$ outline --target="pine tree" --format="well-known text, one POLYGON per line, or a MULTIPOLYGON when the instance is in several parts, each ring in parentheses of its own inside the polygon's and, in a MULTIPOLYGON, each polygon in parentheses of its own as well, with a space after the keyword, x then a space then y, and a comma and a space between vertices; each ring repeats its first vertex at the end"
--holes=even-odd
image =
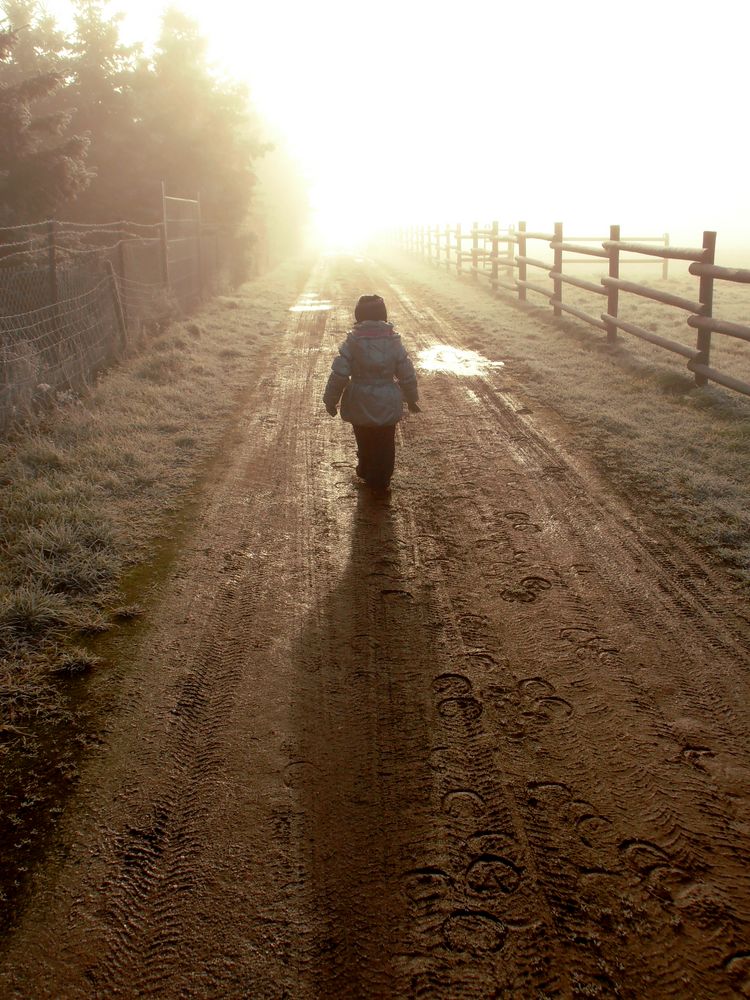
POLYGON ((58 109, 46 110, 43 105, 63 86, 63 76, 53 69, 28 75, 21 72, 15 56, 24 27, 14 28, 9 24, 0 30, 0 226, 37 221, 54 214, 59 207, 71 201, 88 186, 91 176, 86 166, 86 154, 89 141, 87 135, 69 135, 70 112, 58 109))
MULTIPOLYGON (((120 42, 119 27, 122 15, 108 15, 101 0, 76 0, 75 30, 69 40, 64 67, 67 79, 66 97, 75 108, 71 122, 77 134, 88 133, 92 139, 87 162, 94 175, 91 185, 71 209, 70 217, 90 221, 111 221, 132 214, 129 195, 130 178, 140 137, 134 108, 133 83, 138 47, 126 47, 120 42)), ((158 207, 157 185, 153 185, 152 214, 158 207)))
POLYGON ((233 228, 244 221, 252 199, 255 182, 254 163, 267 149, 260 137, 260 127, 245 87, 218 79, 208 66, 205 41, 194 22, 179 11, 169 9, 164 16, 161 34, 149 72, 141 75, 138 84, 144 143, 141 151, 147 151, 152 171, 167 182, 168 191, 178 196, 193 197, 200 192, 204 218, 233 228))

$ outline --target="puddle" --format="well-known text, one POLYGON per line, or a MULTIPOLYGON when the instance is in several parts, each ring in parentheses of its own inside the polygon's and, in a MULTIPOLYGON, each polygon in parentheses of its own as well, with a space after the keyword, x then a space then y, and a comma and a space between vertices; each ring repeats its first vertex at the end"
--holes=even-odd
POLYGON ((294 306, 290 307, 289 311, 295 313, 325 311, 330 311, 333 307, 333 303, 329 300, 322 299, 315 293, 304 293, 297 301, 294 306))
POLYGON ((501 361, 491 361, 477 352, 439 344, 432 347, 418 352, 418 367, 424 371, 433 372, 444 372, 462 376, 476 376, 493 369, 499 369, 504 367, 505 363, 501 361))

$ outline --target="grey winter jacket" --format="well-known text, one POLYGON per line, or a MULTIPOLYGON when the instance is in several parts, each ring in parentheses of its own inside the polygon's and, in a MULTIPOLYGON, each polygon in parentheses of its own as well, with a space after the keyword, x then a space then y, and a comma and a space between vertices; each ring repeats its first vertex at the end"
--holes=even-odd
POLYGON ((392 324, 382 321, 367 321, 356 324, 339 348, 339 353, 334 360, 323 398, 325 406, 336 406, 341 398, 341 418, 355 425, 372 426, 384 426, 397 423, 402 417, 403 401, 416 403, 418 399, 416 373, 399 336, 394 330, 392 324))

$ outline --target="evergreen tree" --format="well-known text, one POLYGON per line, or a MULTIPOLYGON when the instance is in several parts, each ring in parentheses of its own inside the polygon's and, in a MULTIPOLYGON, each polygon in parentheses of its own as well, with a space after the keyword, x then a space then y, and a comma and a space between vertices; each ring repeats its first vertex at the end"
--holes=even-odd
MULTIPOLYGON (((119 35, 121 15, 109 16, 101 0, 76 0, 75 29, 68 42, 66 59, 64 65, 67 78, 66 97, 75 108, 71 122, 77 132, 89 134, 91 138, 88 163, 94 175, 91 185, 71 208, 71 218, 89 221, 112 221, 132 214, 128 188, 137 145, 140 140, 134 105, 133 84, 138 48, 122 46, 119 35)), ((159 204, 154 191, 151 215, 159 204)))
POLYGON ((70 113, 62 110, 42 110, 45 102, 61 88, 63 81, 61 73, 53 70, 23 75, 15 56, 21 33, 27 29, 8 26, 0 30, 0 225, 9 225, 40 220, 57 212, 59 207, 71 201, 88 186, 91 176, 86 167, 88 137, 69 134, 70 113))
POLYGON ((161 33, 149 72, 141 74, 137 82, 144 143, 141 150, 147 152, 152 176, 166 180, 168 192, 181 197, 193 197, 200 192, 204 218, 233 228, 244 221, 252 198, 255 181, 254 163, 267 149, 259 137, 259 123, 251 107, 246 87, 234 83, 221 81, 211 72, 206 55, 206 42, 195 23, 179 11, 169 10, 164 15, 161 33))

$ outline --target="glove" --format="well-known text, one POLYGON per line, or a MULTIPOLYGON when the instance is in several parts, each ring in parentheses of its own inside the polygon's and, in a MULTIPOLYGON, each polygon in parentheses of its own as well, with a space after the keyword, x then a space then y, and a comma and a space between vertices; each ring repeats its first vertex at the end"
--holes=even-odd
POLYGON ((336 417, 338 412, 336 405, 326 405, 326 410, 331 417, 336 417))
POLYGON ((422 412, 420 406, 415 402, 408 402, 407 404, 409 412, 414 413, 418 413, 422 412))

